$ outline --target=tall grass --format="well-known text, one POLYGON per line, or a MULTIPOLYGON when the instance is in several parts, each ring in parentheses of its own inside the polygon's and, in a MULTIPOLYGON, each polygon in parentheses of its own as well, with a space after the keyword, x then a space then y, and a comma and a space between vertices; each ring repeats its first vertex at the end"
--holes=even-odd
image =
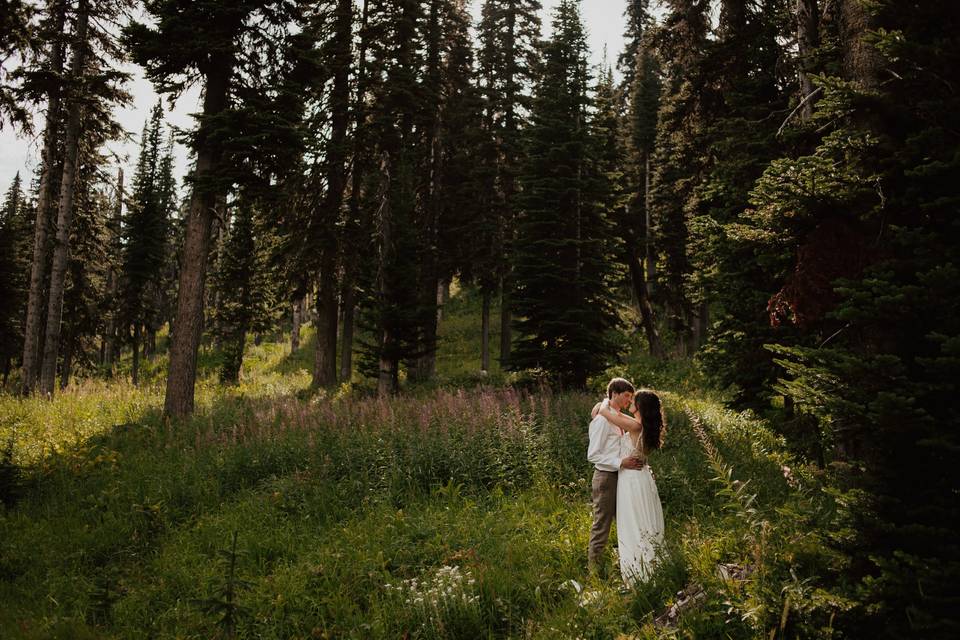
MULTIPOLYGON (((228 638, 481 638, 829 637, 831 616, 851 605, 823 588, 823 575, 835 570, 821 531, 843 532, 842 513, 812 473, 794 464, 770 430, 752 415, 729 412, 700 389, 662 392, 668 415, 667 445, 651 458, 667 521, 667 537, 654 579, 633 589, 622 588, 612 552, 602 580, 585 571, 591 470, 585 459, 587 415, 598 394, 534 392, 491 386, 457 388, 475 368, 467 358, 478 301, 466 297, 448 318, 440 385, 389 399, 377 399, 343 389, 334 393, 308 396, 309 333, 304 350, 290 355, 282 342, 250 346, 240 386, 226 389, 215 383, 216 353, 203 354, 196 416, 180 424, 161 419, 162 360, 147 365, 142 386, 87 380, 49 401, 0 396, 0 434, 19 470, 17 502, 0 511, 0 638, 228 638), (704 588, 705 598, 672 628, 653 622, 690 584, 704 588), (746 578, 732 580, 717 573, 718 564, 743 566, 746 578)), ((676 373, 629 370, 645 386, 676 373)))

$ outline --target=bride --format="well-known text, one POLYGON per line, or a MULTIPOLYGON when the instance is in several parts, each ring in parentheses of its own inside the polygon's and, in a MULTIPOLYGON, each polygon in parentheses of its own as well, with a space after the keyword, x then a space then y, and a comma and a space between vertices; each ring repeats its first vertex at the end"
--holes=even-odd
MULTIPOLYGON (((663 514, 656 483, 648 463, 640 469, 621 469, 618 475, 616 516, 621 575, 627 584, 644 581, 650 576, 658 547, 663 542, 664 528, 663 514)), ((601 403, 599 411, 608 422, 624 430, 621 443, 621 455, 634 455, 648 460, 651 452, 661 447, 665 430, 665 422, 660 399, 653 391, 643 390, 637 392, 629 409, 634 417, 627 416, 610 408, 608 399, 601 403)))

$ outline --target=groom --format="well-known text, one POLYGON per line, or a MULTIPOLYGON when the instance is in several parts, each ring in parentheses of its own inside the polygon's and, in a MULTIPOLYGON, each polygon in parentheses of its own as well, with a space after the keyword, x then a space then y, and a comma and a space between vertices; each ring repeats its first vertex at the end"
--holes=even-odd
MULTIPOLYGON (((595 467, 592 484, 593 523, 591 529, 588 550, 588 565, 591 571, 596 571, 599 567, 602 556, 616 512, 618 471, 622 468, 631 469, 642 469, 646 461, 636 457, 620 457, 620 446, 622 431, 599 414, 595 406, 594 416, 589 426, 589 442, 587 458, 595 467)), ((622 378, 613 378, 608 385, 607 392, 611 407, 615 412, 627 409, 632 401, 635 389, 630 382, 622 378)))

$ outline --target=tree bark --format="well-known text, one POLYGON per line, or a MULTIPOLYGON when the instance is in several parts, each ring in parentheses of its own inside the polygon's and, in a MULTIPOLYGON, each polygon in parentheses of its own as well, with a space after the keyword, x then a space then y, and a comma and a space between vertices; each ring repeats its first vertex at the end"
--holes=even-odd
POLYGON ((60 390, 65 389, 68 385, 71 377, 76 343, 75 337, 72 330, 64 341, 64 351, 62 359, 62 365, 60 381, 60 390))
POLYGON ((292 306, 292 324, 290 340, 291 348, 291 354, 297 351, 300 346, 300 337, 302 320, 303 306, 304 300, 302 298, 295 300, 292 306))
POLYGON ((481 371, 485 373, 489 372, 490 366, 490 320, 491 294, 488 288, 483 288, 482 293, 481 333, 481 371))
POLYGON ((508 287, 505 280, 501 280, 501 312, 500 319, 501 323, 500 344, 500 358, 501 368, 505 368, 510 359, 512 348, 512 328, 511 324, 512 320, 511 315, 508 287))
POLYGON ((346 183, 346 148, 350 101, 349 73, 351 64, 352 14, 352 0, 338 0, 337 5, 333 46, 334 68, 330 102, 331 114, 331 131, 326 161, 327 191, 318 216, 314 222, 322 247, 320 282, 318 288, 316 333, 317 337, 314 374, 312 384, 314 388, 336 385, 337 370, 336 366, 338 310, 337 303, 337 235, 335 229, 341 213, 346 183))
POLYGON ((327 256, 322 262, 317 298, 316 345, 312 387, 317 388, 334 386, 337 381, 336 361, 338 309, 336 293, 337 282, 332 247, 325 250, 327 256))
POLYGON ((879 88, 879 72, 881 61, 880 55, 872 45, 864 41, 864 36, 874 28, 874 18, 869 9, 867 9, 863 0, 843 0, 841 7, 842 33, 844 52, 843 57, 843 68, 845 78, 854 82, 861 90, 874 91, 879 88))
POLYGON ((74 50, 71 57, 70 77, 73 84, 65 136, 65 153, 58 208, 56 236, 51 268, 47 310, 47 327, 45 336, 39 389, 42 395, 52 395, 54 391, 59 352, 64 288, 69 256, 70 241, 79 153, 79 140, 81 128, 82 102, 79 95, 79 81, 83 74, 87 49, 88 5, 86 0, 79 0, 74 50))
MULTIPOLYGON (((46 276, 48 253, 49 217, 53 183, 52 177, 56 166, 58 124, 61 112, 61 87, 59 82, 53 82, 48 93, 48 103, 42 155, 42 166, 35 220, 33 253, 30 277, 30 285, 25 323, 21 391, 25 395, 32 394, 37 377, 41 346, 41 331, 44 296, 44 283, 46 276)), ((64 57, 63 37, 56 37, 51 45, 50 60, 50 72, 58 75, 62 72, 64 57)), ((60 0, 54 8, 56 32, 62 34, 64 29, 66 5, 65 0, 60 0)))
POLYGON ((661 340, 656 327, 653 308, 650 302, 645 279, 644 268, 636 254, 635 243, 629 242, 628 254, 629 269, 634 292, 641 314, 641 318, 648 344, 648 349, 651 356, 659 359, 664 357, 664 352, 661 340))
POLYGON ((111 223, 111 261, 108 268, 107 279, 108 303, 111 307, 108 312, 104 338, 102 364, 112 373, 115 356, 116 333, 117 299, 119 284, 119 278, 113 262, 120 254, 121 249, 120 240, 123 197, 123 169, 119 167, 117 178, 117 199, 113 219, 111 223))
POLYGON ((349 382, 352 377, 352 368, 354 321, 356 302, 356 294, 352 281, 344 289, 344 294, 342 300, 342 325, 340 344, 341 357, 340 366, 340 381, 349 382))
POLYGON ((132 384, 137 387, 139 383, 140 340, 141 328, 140 324, 137 320, 133 326, 132 353, 132 384))
POLYGON ((800 115, 802 122, 807 122, 812 118, 814 101, 805 99, 813 93, 814 88, 811 76, 813 65, 812 58, 816 49, 819 45, 819 15, 817 0, 796 0, 797 33, 799 54, 799 77, 801 93, 800 100, 807 100, 802 106, 800 115))
POLYGON ((205 73, 206 77, 203 116, 197 138, 196 179, 187 216, 184 242, 182 267, 179 280, 176 315, 170 349, 170 364, 167 378, 164 411, 168 417, 183 418, 193 412, 197 354, 203 326, 204 289, 216 193, 210 186, 203 183, 217 172, 221 156, 220 150, 210 138, 209 118, 224 110, 227 103, 227 92, 233 65, 232 58, 213 60, 205 73))

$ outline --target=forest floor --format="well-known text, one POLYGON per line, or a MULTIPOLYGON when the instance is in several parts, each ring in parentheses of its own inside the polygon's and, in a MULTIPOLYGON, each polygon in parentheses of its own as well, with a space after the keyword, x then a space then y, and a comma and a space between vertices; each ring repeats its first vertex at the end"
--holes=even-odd
MULTIPOLYGON (((841 534, 835 502, 823 489, 822 473, 794 461, 766 423, 752 415, 728 411, 717 396, 678 380, 672 388, 651 372, 641 383, 660 387, 668 415, 666 446, 652 458, 668 532, 657 572, 647 584, 627 589, 618 576, 614 543, 601 576, 586 572, 586 546, 590 521, 590 465, 585 461, 587 413, 599 394, 516 391, 498 370, 479 376, 479 301, 466 291, 445 309, 438 384, 384 401, 347 384, 330 394, 309 395, 310 333, 292 356, 287 340, 250 345, 239 386, 225 389, 216 382, 216 352, 202 353, 197 415, 181 425, 162 421, 163 355, 148 363, 139 389, 117 381, 91 380, 72 386, 51 402, 0 395, 0 441, 13 443, 13 459, 0 466, 0 488, 9 505, 0 505, 0 638, 521 638, 792 637, 822 623, 816 598, 829 599, 817 580, 832 563, 825 537, 841 534)), ((641 361, 622 367, 637 378, 646 376, 641 361)))

